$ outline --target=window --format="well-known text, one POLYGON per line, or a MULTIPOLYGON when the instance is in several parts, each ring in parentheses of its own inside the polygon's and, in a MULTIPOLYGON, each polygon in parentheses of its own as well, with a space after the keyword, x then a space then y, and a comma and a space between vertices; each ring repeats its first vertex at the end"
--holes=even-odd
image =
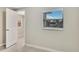
POLYGON ((48 12, 44 12, 43 17, 43 27, 46 28, 54 28, 58 29, 58 28, 62 29, 63 27, 63 9, 61 8, 57 8, 53 9, 53 10, 48 12))

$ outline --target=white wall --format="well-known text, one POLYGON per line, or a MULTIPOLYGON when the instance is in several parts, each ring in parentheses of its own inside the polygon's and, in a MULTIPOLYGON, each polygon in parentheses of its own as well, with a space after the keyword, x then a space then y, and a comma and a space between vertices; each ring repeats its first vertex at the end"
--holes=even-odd
POLYGON ((25 9, 20 9, 15 11, 20 15, 26 16, 25 15, 25 9))
POLYGON ((43 13, 43 11, 50 10, 53 8, 46 8, 38 7, 40 8, 35 7, 37 8, 26 8, 26 19, 25 17, 26 23, 25 21, 26 25, 26 30, 25 28, 26 32, 26 44, 32 44, 45 47, 52 49, 58 50, 61 51, 79 51, 79 8, 64 8, 64 30, 62 31, 57 31, 53 30, 55 31, 51 30, 53 31, 47 30, 43 30, 42 27, 43 13))
POLYGON ((21 26, 17 26, 17 48, 20 49, 24 46, 25 42, 24 33, 24 16, 20 15, 18 15, 18 18, 17 25, 20 20, 21 22, 21 26))
POLYGON ((17 24, 19 20, 20 22, 21 20, 21 26, 19 26, 21 27, 17 26, 17 31, 18 37, 17 40, 18 38, 17 43, 17 47, 20 52, 21 48, 23 48, 24 44, 25 46, 25 41, 24 32, 25 28, 24 30, 24 21, 25 13, 25 9, 18 9, 20 10, 16 10, 16 11, 18 15, 18 19, 17 24))

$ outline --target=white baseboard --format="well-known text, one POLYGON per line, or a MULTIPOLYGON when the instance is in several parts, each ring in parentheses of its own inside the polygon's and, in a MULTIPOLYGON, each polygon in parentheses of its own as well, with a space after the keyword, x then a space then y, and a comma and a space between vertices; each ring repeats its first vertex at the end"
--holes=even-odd
POLYGON ((26 46, 35 48, 43 50, 50 52, 61 52, 53 49, 52 49, 40 46, 31 44, 26 44, 26 46))
POLYGON ((5 44, 6 43, 1 43, 0 46, 4 46, 5 44))

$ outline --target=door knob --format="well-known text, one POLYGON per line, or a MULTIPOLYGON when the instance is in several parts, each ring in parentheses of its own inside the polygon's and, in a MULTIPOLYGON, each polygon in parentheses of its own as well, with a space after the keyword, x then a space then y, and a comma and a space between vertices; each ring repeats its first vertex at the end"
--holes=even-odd
POLYGON ((6 31, 9 31, 9 29, 6 29, 6 31))

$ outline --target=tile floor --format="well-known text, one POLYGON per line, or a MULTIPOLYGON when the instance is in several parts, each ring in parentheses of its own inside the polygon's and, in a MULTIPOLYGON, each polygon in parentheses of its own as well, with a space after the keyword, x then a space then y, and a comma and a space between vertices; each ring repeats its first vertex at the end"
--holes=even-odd
POLYGON ((40 49, 39 49, 31 47, 29 47, 25 46, 19 49, 17 49, 16 44, 12 46, 6 49, 7 48, 1 47, 0 52, 48 52, 40 49))
POLYGON ((40 49, 39 49, 31 47, 24 46, 20 51, 21 52, 48 52, 40 49))
POLYGON ((16 44, 8 48, 2 47, 0 47, 0 52, 46 52, 46 51, 39 49, 31 47, 25 46, 25 42, 24 38, 19 38, 16 44))

